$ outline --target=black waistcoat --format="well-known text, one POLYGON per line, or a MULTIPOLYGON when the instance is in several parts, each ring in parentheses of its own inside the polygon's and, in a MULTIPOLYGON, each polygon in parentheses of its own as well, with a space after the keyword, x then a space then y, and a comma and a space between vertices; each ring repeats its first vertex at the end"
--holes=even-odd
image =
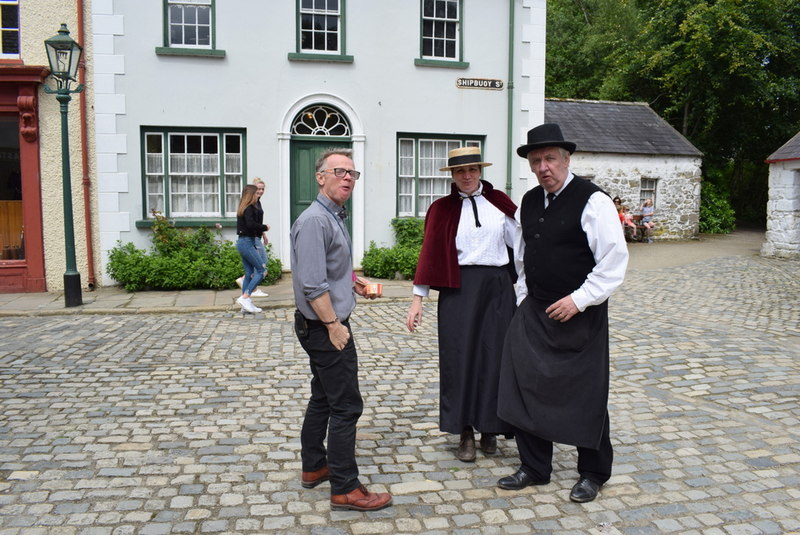
POLYGON ((581 286, 596 264, 588 244, 587 237, 581 226, 581 215, 591 195, 602 189, 587 180, 576 176, 559 195, 544 209, 544 190, 540 185, 524 194, 521 206, 521 224, 525 243, 524 264, 525 276, 529 294, 535 298, 553 302, 570 294, 581 286))

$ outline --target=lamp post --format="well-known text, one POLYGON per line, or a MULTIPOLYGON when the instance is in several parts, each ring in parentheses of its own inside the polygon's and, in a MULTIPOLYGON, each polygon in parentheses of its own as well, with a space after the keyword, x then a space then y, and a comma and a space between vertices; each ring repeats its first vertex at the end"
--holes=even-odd
POLYGON ((62 168, 66 270, 64 274, 64 294, 66 307, 78 306, 82 304, 80 274, 77 270, 75 248, 69 151, 68 126, 68 104, 71 99, 71 93, 83 92, 83 85, 70 89, 71 82, 77 81, 76 77, 82 49, 70 36, 66 24, 61 24, 58 34, 44 41, 47 53, 51 73, 57 84, 56 90, 43 86, 46 93, 55 94, 60 106, 61 118, 62 168))

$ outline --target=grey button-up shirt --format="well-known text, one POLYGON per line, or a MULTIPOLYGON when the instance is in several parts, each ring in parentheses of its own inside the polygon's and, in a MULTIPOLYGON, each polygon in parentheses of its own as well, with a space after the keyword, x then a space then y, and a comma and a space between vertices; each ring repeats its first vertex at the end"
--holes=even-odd
POLYGON ((291 243, 291 262, 293 289, 297 308, 307 319, 320 320, 309 303, 329 291, 335 313, 342 320, 349 317, 356 303, 353 287, 352 253, 351 240, 343 220, 338 215, 342 209, 320 192, 317 198, 297 219, 292 226, 290 235, 291 243))

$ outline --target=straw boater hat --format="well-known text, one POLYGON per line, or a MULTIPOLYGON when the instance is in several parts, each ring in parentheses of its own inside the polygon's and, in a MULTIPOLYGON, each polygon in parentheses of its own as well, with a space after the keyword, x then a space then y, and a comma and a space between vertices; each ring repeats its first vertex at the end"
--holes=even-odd
POLYGON ((464 166, 477 165, 483 168, 484 167, 492 165, 491 163, 481 161, 480 147, 468 146, 470 147, 463 147, 451 150, 448 154, 448 166, 438 169, 441 171, 445 171, 464 166))
POLYGON ((576 143, 565 141, 558 124, 552 123, 545 123, 534 128, 528 131, 527 136, 527 144, 520 146, 517 150, 517 154, 523 158, 527 158, 528 153, 533 150, 549 147, 560 147, 566 149, 571 154, 576 150, 576 143))

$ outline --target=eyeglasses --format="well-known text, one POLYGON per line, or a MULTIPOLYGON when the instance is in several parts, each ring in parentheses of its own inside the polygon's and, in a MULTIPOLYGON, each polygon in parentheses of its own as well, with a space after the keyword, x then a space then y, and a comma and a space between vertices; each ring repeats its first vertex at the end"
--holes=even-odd
POLYGON ((322 172, 327 172, 332 171, 336 178, 344 178, 349 173, 353 180, 358 180, 361 174, 360 172, 355 170, 342 168, 334 168, 332 169, 323 169, 322 172))

